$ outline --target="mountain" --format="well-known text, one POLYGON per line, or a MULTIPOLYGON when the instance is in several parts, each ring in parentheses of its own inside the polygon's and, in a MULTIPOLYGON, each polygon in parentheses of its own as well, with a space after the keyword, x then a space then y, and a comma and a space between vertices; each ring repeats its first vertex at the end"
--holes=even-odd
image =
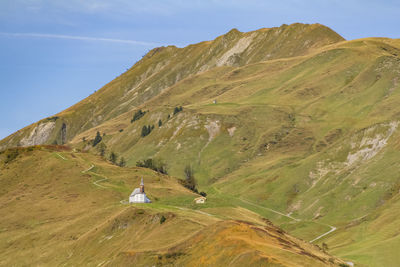
MULTIPOLYGON (((268 219, 292 236, 323 246, 333 255, 366 266, 394 266, 400 264, 400 259, 396 252, 400 246, 399 234, 396 226, 399 222, 399 166, 397 162, 400 151, 398 126, 400 110, 399 104, 400 39, 370 38, 347 41, 330 29, 320 24, 294 24, 244 33, 234 29, 214 40, 179 48, 172 46, 153 49, 129 70, 90 96, 65 111, 31 125, 0 141, 0 149, 43 144, 65 144, 83 155, 99 154, 99 145, 93 148, 92 141, 98 132, 102 135, 101 143, 108 153, 115 152, 126 159, 128 167, 134 167, 138 161, 149 159, 166 164, 171 177, 184 178, 184 168, 189 165, 193 168, 199 191, 205 191, 210 201, 198 211, 224 216, 226 207, 235 214, 234 222, 226 221, 203 231, 197 238, 200 245, 209 236, 217 236, 226 229, 246 228, 246 232, 263 225, 259 220, 249 221, 248 211, 268 219), (244 214, 235 209, 246 210, 244 214)), ((134 259, 145 264, 159 264, 150 260, 150 254, 134 252, 131 256, 116 258, 119 263, 134 259)), ((203 253, 195 245, 181 253, 195 255, 203 253)), ((193 263, 184 255, 175 261, 184 264, 193 263)), ((254 255, 264 258, 262 250, 253 251, 254 255)), ((244 238, 240 246, 249 248, 244 238)), ((226 264, 216 259, 215 263, 226 264)))
POLYGON ((79 133, 96 126, 141 105, 146 101, 153 98, 169 87, 190 76, 204 72, 218 66, 241 66, 262 61, 299 55, 303 55, 319 47, 343 40, 340 36, 331 30, 319 24, 312 25, 294 24, 289 26, 285 25, 278 28, 264 29, 252 32, 242 33, 234 29, 212 41, 204 42, 182 48, 172 46, 155 48, 149 52, 129 70, 87 98, 63 112, 27 127, 2 141, 1 147, 32 145, 47 143, 56 143, 60 144, 70 140, 79 133))

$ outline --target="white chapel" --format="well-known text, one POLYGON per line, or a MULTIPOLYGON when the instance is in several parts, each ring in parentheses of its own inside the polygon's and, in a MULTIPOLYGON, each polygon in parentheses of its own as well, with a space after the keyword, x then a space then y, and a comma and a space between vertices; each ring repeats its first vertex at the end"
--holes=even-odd
POLYGON ((148 198, 147 197, 144 189, 144 185, 143 178, 141 179, 140 188, 135 188, 133 192, 131 194, 129 198, 129 203, 151 203, 150 199, 148 198))

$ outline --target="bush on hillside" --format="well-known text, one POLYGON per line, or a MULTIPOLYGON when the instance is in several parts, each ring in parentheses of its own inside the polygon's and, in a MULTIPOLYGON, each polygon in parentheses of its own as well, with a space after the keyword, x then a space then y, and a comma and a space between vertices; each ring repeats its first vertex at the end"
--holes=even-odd
POLYGON ((329 249, 328 245, 326 243, 322 243, 322 250, 325 252, 327 252, 329 249))
POLYGON ((159 119, 158 124, 159 128, 160 127, 162 126, 162 122, 161 119, 159 119))
POLYGON ((160 224, 163 224, 166 220, 165 216, 163 214, 160 219, 160 224))
POLYGON ((6 164, 11 162, 17 158, 19 154, 19 150, 17 149, 10 149, 5 152, 6 159, 5 157, 4 163, 6 164))
POLYGON ((201 196, 206 197, 208 195, 203 191, 199 193, 201 196))

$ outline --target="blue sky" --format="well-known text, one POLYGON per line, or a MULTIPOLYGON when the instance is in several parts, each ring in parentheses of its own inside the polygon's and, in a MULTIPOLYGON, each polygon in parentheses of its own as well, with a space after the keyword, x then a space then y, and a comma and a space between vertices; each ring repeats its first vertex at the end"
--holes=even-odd
POLYGON ((265 27, 273 27, 296 22, 311 23, 320 23, 330 27, 347 39, 353 39, 365 37, 383 37, 400 38, 400 1, 336 0, 290 0, 268 1, 255 0, 237 1, 207 0, 81 0, 0 0, 0 139, 29 124, 67 108, 92 93, 130 67, 149 50, 157 46, 173 44, 179 46, 212 39, 234 28, 244 32, 265 27))

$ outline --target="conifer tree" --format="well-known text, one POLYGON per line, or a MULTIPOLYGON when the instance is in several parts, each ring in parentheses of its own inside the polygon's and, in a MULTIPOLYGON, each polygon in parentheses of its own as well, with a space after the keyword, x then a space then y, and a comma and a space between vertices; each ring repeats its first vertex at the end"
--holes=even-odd
POLYGON ((95 146, 102 141, 102 138, 99 131, 98 130, 95 138, 93 141, 93 147, 95 146))
POLYGON ((196 183, 194 175, 194 173, 193 169, 191 165, 186 165, 185 170, 184 168, 184 173, 185 177, 184 186, 191 190, 196 192, 197 191, 196 187, 196 183))
POLYGON ((107 147, 106 146, 104 143, 105 142, 101 142, 97 147, 97 149, 102 157, 104 157, 107 147))
POLYGON ((118 156, 115 152, 111 152, 109 158, 110 161, 114 164, 116 164, 118 157, 118 156))
POLYGON ((144 137, 148 134, 148 131, 147 126, 143 126, 142 129, 141 136, 144 137))
POLYGON ((124 158, 125 157, 121 157, 121 158, 118 164, 119 167, 125 167, 126 166, 126 162, 124 158))

